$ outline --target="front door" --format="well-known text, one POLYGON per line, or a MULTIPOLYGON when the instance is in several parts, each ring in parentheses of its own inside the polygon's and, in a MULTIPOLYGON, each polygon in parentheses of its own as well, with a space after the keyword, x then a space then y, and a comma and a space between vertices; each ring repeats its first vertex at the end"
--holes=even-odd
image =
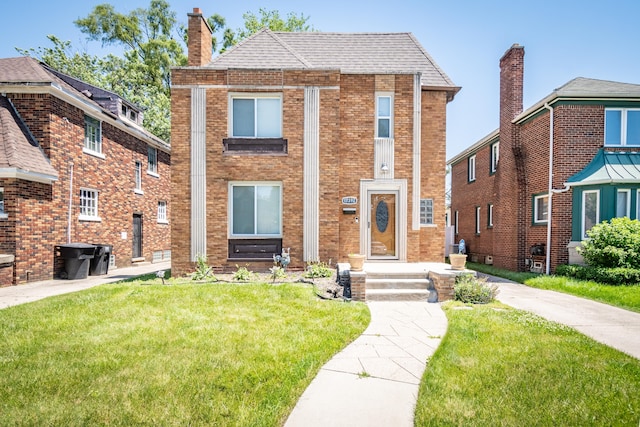
POLYGON ((142 233, 143 229, 142 216, 141 214, 133 214, 133 244, 132 257, 137 258, 142 257, 142 239, 143 235, 142 233))
POLYGON ((369 203, 369 228, 370 232, 369 239, 368 257, 371 259, 398 259, 397 236, 397 216, 398 218, 397 206, 398 192, 392 191, 370 191, 368 199, 369 203))

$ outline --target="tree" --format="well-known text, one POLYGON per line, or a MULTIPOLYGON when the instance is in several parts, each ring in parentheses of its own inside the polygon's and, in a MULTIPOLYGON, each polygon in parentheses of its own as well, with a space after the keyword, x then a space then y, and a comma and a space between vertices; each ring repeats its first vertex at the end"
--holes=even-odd
MULTIPOLYGON (((104 48, 109 45, 123 50, 121 56, 111 53, 102 58, 85 52, 72 52, 71 42, 61 40, 54 36, 47 36, 54 46, 46 48, 16 49, 22 54, 36 57, 59 71, 115 93, 145 109, 144 126, 150 131, 168 142, 170 138, 170 77, 171 67, 186 65, 185 47, 187 40, 187 28, 178 22, 167 0, 151 0, 148 8, 138 8, 127 14, 117 12, 113 5, 107 3, 96 6, 87 17, 78 19, 73 23, 86 35, 88 40, 100 42, 104 48)), ((244 13, 245 28, 234 31, 226 27, 225 19, 217 13, 206 19, 213 31, 212 40, 213 52, 222 52, 264 27, 277 31, 308 31, 312 29, 307 23, 308 17, 289 13, 286 20, 281 18, 279 12, 259 9, 259 17, 250 12, 244 13)))

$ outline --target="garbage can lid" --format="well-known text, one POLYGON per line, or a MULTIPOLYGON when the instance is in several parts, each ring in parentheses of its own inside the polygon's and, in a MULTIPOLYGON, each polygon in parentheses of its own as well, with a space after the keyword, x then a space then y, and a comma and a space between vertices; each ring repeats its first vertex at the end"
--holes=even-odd
POLYGON ((59 247, 76 248, 87 248, 85 249, 91 248, 95 248, 95 245, 84 243, 70 243, 66 244, 58 245, 59 247))

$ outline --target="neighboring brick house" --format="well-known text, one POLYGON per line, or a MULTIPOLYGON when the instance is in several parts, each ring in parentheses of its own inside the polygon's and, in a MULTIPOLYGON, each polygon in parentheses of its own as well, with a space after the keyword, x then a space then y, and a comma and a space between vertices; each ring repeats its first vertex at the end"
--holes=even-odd
POLYGON ((291 268, 303 268, 306 262, 346 260, 349 253, 364 253, 368 259, 404 262, 444 261, 444 222, 446 107, 458 90, 410 33, 280 33, 264 29, 211 61, 211 32, 199 9, 189 15, 189 66, 172 69, 172 100, 173 212, 181 212, 172 218, 172 270, 177 276, 192 271, 197 255, 207 255, 209 264, 218 269, 235 269, 237 264, 263 270, 272 265, 272 255, 290 247, 291 268))
POLYGON ((448 161, 452 171, 452 223, 456 230, 456 241, 464 239, 469 249, 471 259, 509 269, 553 272, 558 264, 582 262, 575 249, 586 236, 586 232, 593 224, 618 216, 640 218, 640 140, 640 85, 581 78, 570 81, 523 112, 524 47, 514 44, 500 60, 500 128, 448 161))
POLYGON ((129 266, 136 262, 168 258, 170 254, 170 150, 168 144, 154 136, 141 126, 143 113, 139 108, 114 94, 92 86, 58 72, 31 57, 0 59, 0 245, 0 282, 0 286, 54 278, 62 271, 65 262, 56 256, 55 246, 72 242, 112 245, 112 268, 129 266))

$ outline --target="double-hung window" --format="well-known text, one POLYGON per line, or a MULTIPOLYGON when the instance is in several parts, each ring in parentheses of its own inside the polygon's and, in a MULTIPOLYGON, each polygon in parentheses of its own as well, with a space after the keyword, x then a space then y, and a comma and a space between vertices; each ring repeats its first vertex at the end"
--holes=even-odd
POLYGON ((582 215, 581 232, 583 238, 587 238, 587 231, 599 222, 599 190, 592 190, 588 191, 583 191, 582 196, 582 215))
POLYGON ((152 174, 153 175, 157 175, 158 171, 157 154, 157 149, 154 147, 148 147, 148 170, 147 168, 148 173, 152 174))
POLYGON ((94 153, 102 154, 102 143, 101 126, 101 122, 98 120, 88 116, 85 116, 85 133, 84 148, 88 151, 94 153))
POLYGON ((141 194, 143 194, 142 187, 142 163, 139 161, 135 161, 134 168, 134 173, 135 185, 134 192, 141 194))
POLYGON ((0 187, 0 218, 6 218, 8 217, 6 211, 5 212, 4 193, 4 188, 0 187))
POLYGON ((476 177, 476 155, 473 155, 468 158, 468 182, 472 182, 475 181, 476 177))
POLYGON ((168 222, 167 211, 167 202, 165 201, 158 201, 157 216, 157 222, 160 223, 166 223, 168 222))
POLYGON ((252 95, 236 94, 231 96, 231 136, 235 138, 282 138, 282 97, 279 95, 268 94, 260 95, 252 95))
POLYGON ((619 189, 616 193, 616 217, 630 217, 631 189, 619 189))
POLYGON ((420 225, 434 225, 433 204, 433 199, 420 199, 420 225))
POLYGON ((605 145, 610 146, 631 145, 635 146, 640 145, 640 109, 608 108, 605 111, 605 145))
POLYGON ((100 219, 98 212, 98 190, 82 188, 80 191, 80 213, 79 220, 99 221, 100 219))
POLYGON ((376 138, 393 138, 393 98, 391 94, 378 94, 376 97, 376 138))
POLYGON ((490 173, 492 174, 496 172, 499 159, 499 142, 497 142, 491 145, 490 173))
POLYGON ((533 212, 534 224, 546 224, 548 221, 548 205, 549 199, 547 194, 540 195, 534 196, 533 205, 533 212))
POLYGON ((280 182, 260 182, 256 183, 232 182, 229 188, 230 223, 231 237, 282 237, 282 187, 280 182))

